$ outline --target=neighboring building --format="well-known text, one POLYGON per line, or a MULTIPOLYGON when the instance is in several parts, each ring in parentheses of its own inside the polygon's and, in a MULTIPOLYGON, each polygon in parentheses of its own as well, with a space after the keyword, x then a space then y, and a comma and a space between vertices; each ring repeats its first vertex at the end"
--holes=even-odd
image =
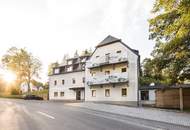
POLYGON ((152 85, 149 85, 145 86, 140 86, 139 91, 139 96, 140 104, 143 105, 151 105, 151 106, 155 105, 156 96, 155 93, 156 95, 156 90, 160 88, 160 86, 156 85, 150 86, 152 85))
POLYGON ((160 108, 166 108, 181 109, 181 110, 185 109, 189 109, 190 107, 190 84, 186 84, 168 85, 163 85, 159 84, 161 85, 147 86, 141 86, 139 89, 139 93, 140 101, 141 105, 151 105, 160 108))
MULTIPOLYGON (((22 93, 27 92, 28 92, 28 84, 25 82, 23 82, 20 87, 22 93)), ((38 87, 34 85, 31 83, 30 84, 30 89, 31 93, 33 91, 43 90, 43 87, 38 87)))
POLYGON ((85 82, 85 64, 86 60, 88 60, 90 56, 90 54, 84 54, 86 55, 79 56, 75 55, 75 57, 71 58, 65 59, 62 64, 57 67, 53 68, 53 74, 51 75, 49 75, 49 99, 52 100, 84 100, 85 90, 85 86, 84 88, 85 82))
POLYGON ((96 48, 91 57, 90 60, 87 61, 86 66, 85 75, 86 79, 85 92, 85 99, 86 101, 90 101, 117 102, 124 102, 127 104, 136 105, 138 101, 138 83, 139 69, 139 65, 140 57, 137 50, 132 49, 124 43, 121 40, 111 36, 108 36, 100 43, 96 46, 96 48))

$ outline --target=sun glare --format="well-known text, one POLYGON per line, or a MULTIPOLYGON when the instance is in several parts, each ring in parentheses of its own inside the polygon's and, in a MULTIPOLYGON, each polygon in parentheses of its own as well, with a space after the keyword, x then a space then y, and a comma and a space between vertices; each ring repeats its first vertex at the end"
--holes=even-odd
POLYGON ((16 76, 13 72, 7 71, 5 73, 4 71, 3 77, 6 82, 10 83, 14 81, 15 79, 16 81, 16 76))

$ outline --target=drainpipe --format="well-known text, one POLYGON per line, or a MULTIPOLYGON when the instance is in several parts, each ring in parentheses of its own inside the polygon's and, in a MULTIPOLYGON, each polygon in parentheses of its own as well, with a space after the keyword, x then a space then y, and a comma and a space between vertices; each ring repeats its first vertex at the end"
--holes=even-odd
POLYGON ((138 77, 137 86, 137 106, 139 107, 140 106, 139 99, 139 89, 140 75, 140 55, 138 55, 138 59, 137 63, 138 61, 137 66, 137 79, 138 77))

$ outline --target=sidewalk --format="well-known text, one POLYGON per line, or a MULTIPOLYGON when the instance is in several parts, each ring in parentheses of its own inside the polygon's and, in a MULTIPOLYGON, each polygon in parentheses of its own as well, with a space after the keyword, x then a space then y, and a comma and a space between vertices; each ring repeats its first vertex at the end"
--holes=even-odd
POLYGON ((72 106, 85 108, 93 110, 102 111, 117 114, 128 116, 145 119, 157 121, 168 123, 170 123, 178 125, 186 126, 190 126, 190 114, 181 112, 170 111, 158 109, 152 108, 146 108, 130 107, 113 105, 105 104, 101 104, 88 102, 85 102, 81 103, 70 103, 66 104, 66 105, 72 106))

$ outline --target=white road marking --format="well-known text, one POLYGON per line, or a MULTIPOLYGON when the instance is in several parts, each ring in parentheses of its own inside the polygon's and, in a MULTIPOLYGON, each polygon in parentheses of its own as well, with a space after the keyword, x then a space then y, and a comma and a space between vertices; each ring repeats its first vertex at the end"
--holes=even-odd
POLYGON ((47 117, 51 119, 55 119, 56 118, 52 116, 43 112, 39 111, 37 111, 37 113, 47 117))

